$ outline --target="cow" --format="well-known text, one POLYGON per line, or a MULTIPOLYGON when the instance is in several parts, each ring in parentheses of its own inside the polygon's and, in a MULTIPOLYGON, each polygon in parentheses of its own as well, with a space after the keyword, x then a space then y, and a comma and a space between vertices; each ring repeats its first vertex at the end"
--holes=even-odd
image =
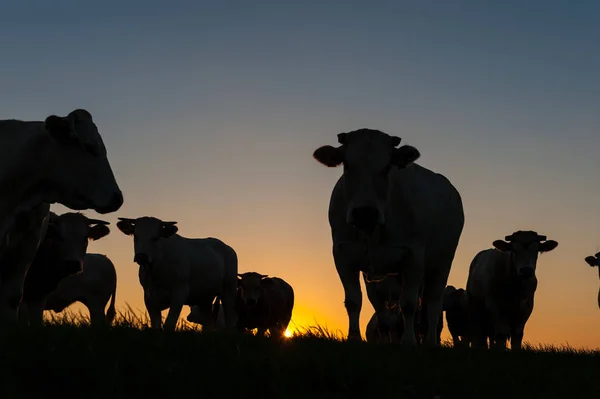
POLYGON ((209 313, 203 313, 200 307, 196 306, 190 307, 190 312, 186 319, 189 322, 199 324, 203 326, 203 331, 214 330, 220 331, 225 330, 225 323, 224 314, 222 310, 221 302, 219 297, 217 297, 212 306, 212 311, 209 313))
POLYGON ((177 234, 178 228, 175 221, 163 221, 154 217, 145 216, 136 219, 120 218, 117 226, 124 235, 133 236, 134 246, 134 262, 140 266, 139 279, 144 291, 144 301, 150 317, 151 327, 159 330, 162 324, 161 311, 168 308, 169 312, 164 324, 164 331, 174 331, 183 306, 199 306, 202 312, 210 313, 214 297, 219 296, 223 303, 225 322, 227 330, 235 330, 237 319, 235 311, 236 282, 238 267, 238 259, 235 250, 217 238, 187 238, 177 234))
MULTIPOLYGON (((334 262, 345 293, 345 305, 349 319, 348 340, 361 340, 359 322, 362 300, 359 273, 364 272, 373 280, 390 273, 399 273, 404 283, 399 304, 407 325, 414 325, 419 301, 419 293, 422 289, 427 329, 424 344, 439 345, 436 329, 442 310, 442 298, 464 223, 463 203, 459 193, 446 177, 414 163, 421 156, 417 149, 408 145, 399 146, 402 139, 374 129, 361 129, 337 135, 340 147, 324 145, 314 151, 313 157, 325 166, 334 167, 343 164, 343 172, 334 187, 330 199, 328 216, 332 237, 334 262)), ((418 344, 414 328, 405 328, 402 338, 403 345, 412 347, 418 344)))
POLYGON ((236 312, 238 316, 238 331, 242 331, 257 329, 257 336, 263 336, 268 329, 272 338, 279 339, 283 337, 291 320, 294 304, 294 290, 286 281, 277 277, 271 277, 254 272, 238 273, 238 287, 236 301, 236 312))
POLYGON ((115 306, 117 282, 117 277, 114 264, 106 255, 94 253, 86 253, 82 272, 65 277, 58 285, 57 289, 48 296, 45 302, 44 310, 59 313, 75 302, 81 302, 88 308, 91 326, 103 326, 112 324, 116 315, 115 306), (105 308, 110 299, 109 309, 105 308))
MULTIPOLYGON (((495 240, 493 244, 494 248, 481 251, 475 256, 470 265, 466 289, 468 294, 469 307, 475 307, 475 312, 484 315, 491 327, 490 345, 505 349, 509 338, 513 350, 521 350, 525 326, 533 310, 534 304, 534 295, 537 287, 536 268, 539 253, 544 253, 554 250, 558 245, 558 241, 550 240, 534 231, 525 231, 519 230, 501 240, 495 240)), ((486 340, 481 332, 475 338, 477 346, 481 346, 486 340)))
POLYGON ((48 296, 58 288, 63 279, 82 272, 89 240, 98 240, 109 234, 109 222, 89 218, 78 212, 69 212, 61 215, 51 214, 45 236, 25 277, 23 289, 23 296, 19 310, 19 318, 26 323, 38 325, 42 323, 45 304, 48 296))
MULTIPOLYGON (((592 267, 599 266, 598 268, 599 278, 600 280, 600 251, 593 256, 587 256, 585 259, 586 263, 588 263, 588 265, 592 267)), ((598 299, 597 297, 598 302, 598 306, 600 309, 600 290, 599 288, 598 295, 598 299)))
POLYGON ((25 275, 32 261, 45 229, 43 225, 47 215, 39 217, 52 203, 59 203, 73 210, 92 209, 103 215, 120 209, 123 203, 123 195, 116 181, 107 157, 106 148, 90 113, 83 109, 77 109, 64 116, 50 115, 43 121, 25 121, 16 119, 0 120, 0 147, 5 151, 0 161, 0 242, 0 322, 12 322, 17 320, 17 309, 21 298, 25 275), (26 235, 17 220, 25 218, 37 221, 25 228, 26 235), (14 247, 28 247, 25 251, 14 247))
POLYGON ((49 221, 53 214, 49 212, 50 205, 45 202, 29 210, 20 212, 15 219, 15 226, 11 234, 11 238, 0 258, 0 322, 4 324, 17 323, 19 308, 22 298, 24 281, 29 268, 33 261, 41 241, 44 239, 49 221))
POLYGON ((470 343, 469 336, 471 326, 469 323, 469 317, 468 296, 466 291, 462 288, 458 289, 452 285, 448 285, 445 290, 443 302, 443 310, 446 314, 448 329, 452 337, 454 347, 468 347, 470 343))
POLYGON ((27 211, 44 203, 50 204, 59 203, 75 211, 92 209, 101 214, 105 214, 117 211, 123 205, 123 195, 116 181, 107 157, 106 148, 90 113, 84 109, 77 109, 63 117, 55 115, 48 116, 44 121, 0 120, 0 147, 5 151, 0 160, 0 231, 0 251, 5 248, 8 234, 14 227, 14 218, 22 211, 27 211))

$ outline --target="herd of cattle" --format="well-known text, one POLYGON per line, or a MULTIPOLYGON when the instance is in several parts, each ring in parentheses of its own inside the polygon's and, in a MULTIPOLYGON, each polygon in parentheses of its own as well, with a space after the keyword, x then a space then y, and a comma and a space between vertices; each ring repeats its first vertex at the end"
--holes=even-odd
MULTIPOLYGON (((338 135, 339 146, 326 145, 314 150, 314 159, 329 167, 343 166, 343 173, 334 187, 328 208, 335 266, 344 289, 349 322, 348 339, 362 340, 359 325, 362 300, 360 277, 362 272, 368 298, 375 310, 366 328, 367 342, 400 342, 404 345, 439 345, 444 313, 455 346, 499 346, 505 348, 509 340, 513 349, 521 348, 525 325, 533 310, 537 281, 535 273, 538 254, 554 250, 559 243, 533 231, 517 231, 478 253, 471 263, 465 290, 446 285, 465 222, 461 196, 447 178, 414 163, 421 155, 415 147, 400 144, 401 139, 376 130, 361 129, 338 135)), ((75 211, 91 209, 102 215, 118 211, 125 200, 109 163, 103 141, 89 111, 78 109, 63 117, 52 115, 42 121, 0 120, 0 141, 5 155, 0 161, 0 323, 41 324, 44 310, 61 311, 76 301, 88 307, 92 325, 108 325, 114 320, 117 277, 113 263, 105 255, 86 253, 89 240, 98 240, 110 233, 108 222, 87 217, 77 211, 58 215, 50 211, 50 204, 59 203, 75 211)), ((174 331, 183 306, 191 306, 187 320, 202 325, 203 329, 244 331, 254 329, 281 338, 290 322, 294 304, 294 289, 284 280, 253 272, 239 273, 236 250, 217 238, 187 238, 178 234, 177 223, 146 216, 137 218, 120 218, 117 227, 124 235, 133 237, 134 260, 139 266, 139 278, 152 328, 174 331), (161 311, 170 309, 163 326, 161 311)), ((600 266, 599 253, 584 259, 591 266, 600 266)))

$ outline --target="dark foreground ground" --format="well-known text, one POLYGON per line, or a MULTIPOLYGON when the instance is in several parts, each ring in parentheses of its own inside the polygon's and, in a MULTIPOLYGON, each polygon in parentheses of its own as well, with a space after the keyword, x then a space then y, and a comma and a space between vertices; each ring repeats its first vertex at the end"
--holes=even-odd
POLYGON ((600 398, 600 352, 584 352, 568 349, 527 350, 521 353, 496 353, 453 350, 447 347, 434 350, 405 351, 397 346, 342 342, 316 330, 278 343, 266 338, 217 334, 202 334, 196 331, 182 331, 170 334, 158 333, 138 328, 135 322, 122 320, 110 330, 95 331, 79 322, 54 322, 42 328, 0 330, 0 398, 164 398, 187 397, 210 398, 431 398, 529 398, 600 398))

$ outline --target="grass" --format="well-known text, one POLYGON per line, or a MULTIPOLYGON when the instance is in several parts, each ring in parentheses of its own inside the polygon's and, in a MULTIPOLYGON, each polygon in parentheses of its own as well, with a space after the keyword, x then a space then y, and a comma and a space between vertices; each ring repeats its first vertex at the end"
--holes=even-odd
POLYGON ((343 341, 340 336, 321 327, 307 327, 280 343, 248 334, 203 333, 183 320, 177 333, 166 333, 149 330, 147 320, 129 311, 118 315, 115 325, 109 329, 91 329, 84 315, 68 313, 53 317, 41 328, 14 327, 0 330, 0 398, 66 397, 89 398, 172 398, 182 396, 210 398, 216 397, 275 398, 442 398, 600 398, 600 352, 546 346, 535 348, 529 347, 521 353, 455 350, 449 347, 431 349, 405 350, 398 346, 343 341))

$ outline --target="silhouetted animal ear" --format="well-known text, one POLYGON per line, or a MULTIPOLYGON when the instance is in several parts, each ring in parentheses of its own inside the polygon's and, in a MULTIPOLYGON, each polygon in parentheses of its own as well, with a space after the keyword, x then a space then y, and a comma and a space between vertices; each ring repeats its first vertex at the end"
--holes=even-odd
POLYGON ((587 256, 585 259, 589 266, 593 267, 598 265, 598 260, 596 257, 592 256, 587 256))
POLYGON ((316 160, 326 166, 331 167, 335 167, 340 165, 344 161, 342 147, 334 147, 330 145, 325 145, 320 147, 314 151, 313 156, 316 160))
POLYGON ((124 234, 129 236, 134 234, 135 230, 135 219, 121 218, 117 218, 121 221, 117 222, 117 226, 124 234))
POLYGON ((74 131, 73 131, 71 123, 68 118, 64 117, 60 117, 55 115, 51 115, 45 119, 45 129, 57 140, 63 140, 70 139, 76 136, 74 131))
POLYGON ((110 230, 108 226, 102 224, 98 224, 98 225, 91 226, 89 231, 88 238, 94 241, 106 236, 110 233, 110 230))
POLYGON ((161 237, 166 238, 170 237, 177 233, 178 229, 178 228, 175 224, 178 222, 162 222, 161 227, 161 234, 160 232, 161 237))
POLYGON ((512 244, 502 240, 496 240, 493 242, 493 246, 497 249, 501 251, 510 251, 512 248, 512 244))
POLYGON ((550 240, 540 243, 539 248, 539 252, 543 252, 542 253, 551 251, 555 249, 558 245, 558 242, 553 240, 550 240))
POLYGON ((391 142, 393 147, 397 147, 401 142, 401 138, 396 136, 391 136, 391 142))
POLYGON ((347 133, 340 133, 337 135, 338 141, 338 143, 343 144, 341 145, 345 144, 347 136, 347 133))
POLYGON ((420 152, 414 147, 407 145, 401 147, 393 150, 392 160, 392 164, 393 164, 399 168, 404 168, 415 161, 420 157, 420 152))

